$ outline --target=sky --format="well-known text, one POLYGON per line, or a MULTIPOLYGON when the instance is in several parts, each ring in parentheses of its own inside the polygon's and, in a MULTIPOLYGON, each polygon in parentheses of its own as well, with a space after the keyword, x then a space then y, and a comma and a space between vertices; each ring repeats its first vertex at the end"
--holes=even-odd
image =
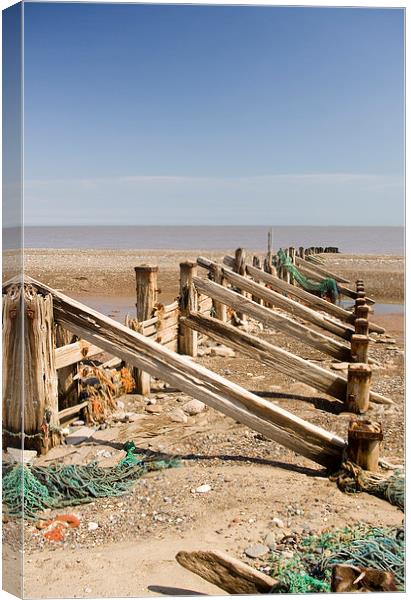
POLYGON ((398 225, 403 223, 404 197, 404 108, 403 11, 399 9, 297 8, 266 7, 66 4, 26 3, 24 38, 24 101, 25 225, 153 224, 398 225))

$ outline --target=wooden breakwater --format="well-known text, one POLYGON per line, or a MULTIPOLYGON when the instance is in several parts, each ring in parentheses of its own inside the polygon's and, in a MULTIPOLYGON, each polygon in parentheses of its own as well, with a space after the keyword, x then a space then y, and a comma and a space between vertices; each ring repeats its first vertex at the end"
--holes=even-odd
MULTIPOLYGON (((3 289, 3 345, 4 349, 3 436, 5 446, 26 445, 44 453, 59 442, 62 422, 90 404, 87 399, 62 407, 60 391, 69 389, 78 378, 78 364, 102 351, 111 354, 111 364, 126 364, 133 369, 136 392, 144 394, 150 393, 151 377, 157 377, 314 461, 327 466, 337 466, 347 445, 346 441, 272 404, 187 358, 197 356, 199 339, 208 337, 262 362, 341 401, 353 415, 365 415, 371 401, 388 404, 392 401, 372 390, 369 350, 373 342, 369 332, 383 333, 383 329, 369 320, 369 307, 373 300, 366 298, 363 281, 357 281, 354 289, 345 286, 347 280, 313 263, 308 270, 338 280, 342 293, 355 298, 355 310, 349 311, 303 289, 294 279, 286 276, 284 265, 276 264, 270 248, 264 258, 254 256, 251 265, 243 248, 219 263, 200 256, 196 262, 185 262, 180 265, 180 292, 177 301, 165 306, 158 302, 157 267, 146 265, 136 267, 136 318, 128 317, 125 326, 39 282, 27 278, 23 284, 15 281, 6 283, 3 289), (249 318, 292 336, 302 347, 309 346, 336 360, 349 363, 347 377, 333 373, 235 326, 249 318), (57 330, 69 332, 67 336, 57 336, 57 330), (17 353, 22 357, 23 365, 16 360, 17 353), (25 332, 24 338, 18 338, 21 330, 25 332)), ((367 465, 369 445, 375 458, 375 443, 362 431, 361 452, 353 451, 357 459, 367 465)), ((299 270, 310 254, 288 248, 288 255, 299 270)), ((351 446, 359 443, 358 436, 348 436, 351 446)))

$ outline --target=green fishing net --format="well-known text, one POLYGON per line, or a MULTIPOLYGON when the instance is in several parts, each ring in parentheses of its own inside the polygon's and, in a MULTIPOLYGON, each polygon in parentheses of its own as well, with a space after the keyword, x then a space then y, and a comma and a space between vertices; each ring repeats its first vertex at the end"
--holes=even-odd
POLYGON ((121 495, 128 491, 135 481, 149 471, 180 466, 179 458, 159 458, 143 454, 135 454, 135 446, 133 442, 127 442, 123 448, 127 454, 115 467, 101 467, 95 462, 84 465, 65 465, 39 466, 20 464, 3 463, 3 476, 2 480, 3 502, 6 506, 8 514, 12 516, 18 516, 28 519, 34 519, 37 513, 49 508, 57 508, 90 502, 97 498, 121 495))
POLYGON ((293 277, 301 287, 307 291, 315 293, 325 298, 330 298, 333 303, 336 303, 340 294, 337 283, 333 278, 325 278, 319 282, 314 281, 302 275, 295 265, 293 263, 290 257, 286 255, 284 251, 280 249, 277 254, 278 260, 281 266, 283 266, 293 277))

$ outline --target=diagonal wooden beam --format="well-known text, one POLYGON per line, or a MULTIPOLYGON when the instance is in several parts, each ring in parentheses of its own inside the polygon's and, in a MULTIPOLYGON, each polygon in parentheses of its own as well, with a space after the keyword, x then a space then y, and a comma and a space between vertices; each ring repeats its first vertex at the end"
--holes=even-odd
MULTIPOLYGON (((354 327, 328 319, 324 316, 311 308, 307 307, 296 301, 255 282, 224 267, 221 267, 222 274, 228 282, 240 289, 250 293, 255 297, 262 299, 269 304, 281 309, 291 314, 292 316, 300 318, 346 340, 350 340, 354 332, 354 327)), ((197 259, 198 264, 206 268, 216 268, 218 264, 201 257, 197 259)))
POLYGON ((235 309, 244 313, 270 327, 280 330, 301 341, 305 344, 337 359, 341 361, 351 361, 351 352, 349 347, 331 338, 311 329, 300 323, 284 315, 257 304, 251 300, 240 295, 211 281, 204 280, 197 277, 194 280, 196 287, 200 292, 210 295, 213 299, 217 300, 235 309))
POLYGON ((292 414, 184 357, 177 354, 106 316, 32 279, 29 281, 39 292, 52 294, 54 314, 57 320, 68 327, 73 333, 133 365, 171 384, 182 391, 204 402, 215 409, 263 434, 267 437, 320 464, 334 468, 340 464, 346 444, 343 439, 292 414))
MULTIPOLYGON (((308 304, 317 310, 325 312, 347 323, 354 323, 355 319, 355 315, 351 312, 344 309, 306 291, 300 287, 294 286, 251 265, 246 264, 246 273, 256 281, 262 281, 268 285, 274 290, 280 293, 286 294, 291 297, 295 298, 300 301, 308 304)), ((378 333, 385 333, 385 329, 374 323, 369 323, 370 331, 378 333)), ((224 264, 231 268, 233 267, 234 261, 233 257, 229 256, 224 256, 224 264)))
MULTIPOLYGON (((185 325, 209 337, 273 368, 295 379, 313 387, 345 403, 347 388, 347 379, 310 362, 266 341, 213 318, 197 313, 191 313, 188 317, 181 319, 185 325)), ((393 404, 392 400, 371 391, 370 400, 380 404, 393 404)))

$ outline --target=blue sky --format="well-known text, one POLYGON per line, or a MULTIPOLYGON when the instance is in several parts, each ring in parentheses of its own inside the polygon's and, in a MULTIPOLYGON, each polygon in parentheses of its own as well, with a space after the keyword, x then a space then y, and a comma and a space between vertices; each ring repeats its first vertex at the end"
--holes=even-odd
POLYGON ((403 82, 403 11, 392 9, 370 9, 54 4, 25 3, 25 224, 229 224, 398 225, 403 220, 403 143, 404 129, 403 82))

